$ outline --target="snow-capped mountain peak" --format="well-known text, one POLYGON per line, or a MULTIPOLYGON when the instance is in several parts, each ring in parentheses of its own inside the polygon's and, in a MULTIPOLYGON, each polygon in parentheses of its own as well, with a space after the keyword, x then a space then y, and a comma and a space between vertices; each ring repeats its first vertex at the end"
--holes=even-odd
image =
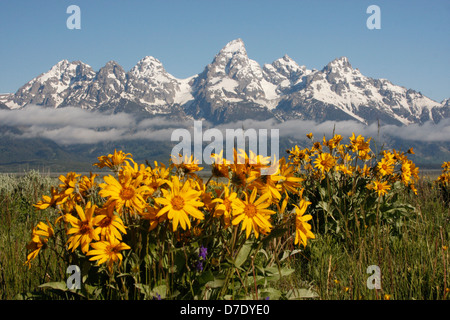
POLYGON ((57 108, 64 100, 67 93, 73 87, 82 83, 89 82, 95 77, 95 73, 90 66, 80 61, 69 62, 68 60, 61 60, 48 71, 38 76, 27 83, 18 90, 12 99, 6 104, 12 107, 23 106, 30 104, 41 104, 57 108))
POLYGON ((343 56, 338 58, 337 58, 330 62, 327 66, 329 68, 352 68, 352 67, 347 57, 343 56))
POLYGON ((110 61, 97 71, 81 61, 61 60, 47 71, 28 82, 15 93, 0 95, 0 108, 16 109, 32 104, 51 107, 74 106, 111 112, 138 112, 149 115, 170 115, 177 118, 188 118, 207 119, 214 123, 247 119, 266 119, 274 117, 280 121, 299 118, 319 121, 334 120, 356 120, 366 124, 379 120, 388 123, 399 124, 422 123, 429 120, 437 122, 450 116, 449 98, 439 103, 426 97, 419 92, 396 85, 385 79, 373 79, 362 74, 358 68, 353 68, 346 56, 340 57, 328 63, 320 70, 310 70, 299 64, 287 54, 269 64, 262 65, 248 57, 244 42, 240 38, 228 42, 214 57, 201 73, 185 79, 178 79, 166 71, 161 61, 152 56, 146 56, 127 72, 116 61, 110 61))
POLYGON ((303 77, 311 73, 312 71, 307 69, 304 65, 300 66, 299 64, 286 54, 284 56, 276 60, 270 64, 265 64, 263 69, 265 77, 268 81, 278 86, 278 90, 281 92, 294 86, 302 82, 303 77))
POLYGON ((239 54, 247 55, 246 48, 245 50, 245 45, 242 39, 238 38, 227 43, 220 51, 218 55, 239 54))
POLYGON ((159 60, 152 56, 146 56, 137 63, 130 71, 132 75, 138 78, 145 78, 149 79, 158 75, 164 74, 169 77, 174 78, 166 72, 162 64, 159 60))

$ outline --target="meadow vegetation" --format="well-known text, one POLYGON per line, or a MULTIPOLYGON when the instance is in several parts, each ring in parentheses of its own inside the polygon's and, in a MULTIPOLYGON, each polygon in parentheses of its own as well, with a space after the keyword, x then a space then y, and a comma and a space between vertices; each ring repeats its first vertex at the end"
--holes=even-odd
POLYGON ((441 175, 435 180, 419 176, 419 168, 407 157, 415 151, 381 150, 373 152, 370 138, 352 135, 346 139, 339 135, 318 140, 310 133, 311 147, 302 149, 296 146, 286 151, 286 156, 276 161, 244 150, 235 150, 233 155, 213 154, 215 162, 211 167, 211 176, 205 179, 198 174, 203 170, 193 158, 174 158, 169 166, 156 162, 136 163, 131 153, 119 151, 99 157, 95 167, 105 171, 104 175, 84 175, 71 172, 54 179, 32 170, 19 177, 8 174, 0 175, 0 299, 382 299, 448 299, 450 284, 448 271, 450 228, 449 190, 450 162, 444 162, 441 175), (81 289, 67 288, 67 267, 77 265, 81 273, 81 289), (381 288, 368 288, 368 266, 378 266, 381 273, 381 288), (271 161, 277 165, 275 175, 263 174, 271 161))

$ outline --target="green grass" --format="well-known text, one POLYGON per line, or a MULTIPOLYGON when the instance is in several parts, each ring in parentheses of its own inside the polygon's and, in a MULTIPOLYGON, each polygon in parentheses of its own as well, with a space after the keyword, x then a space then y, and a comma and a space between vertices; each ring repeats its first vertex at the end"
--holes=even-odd
MULTIPOLYGON (((386 294, 392 299, 418 299, 425 300, 448 299, 450 295, 447 291, 450 286, 449 261, 450 217, 450 210, 443 193, 434 187, 430 179, 422 178, 417 186, 418 196, 404 195, 406 201, 415 207, 415 211, 409 212, 399 232, 393 233, 390 225, 381 225, 377 228, 373 227, 362 227, 347 241, 338 240, 329 234, 317 234, 317 239, 309 241, 307 247, 290 259, 290 264, 296 267, 296 273, 278 283, 280 290, 287 291, 301 283, 303 287, 307 284, 317 295, 319 299, 339 300, 344 299, 384 299, 386 294), (374 264, 380 267, 382 288, 378 290, 367 288, 367 267, 374 264)), ((20 177, 4 174, 0 175, 0 299, 16 299, 33 296, 24 294, 35 291, 38 286, 46 282, 57 281, 64 281, 68 275, 61 268, 50 250, 44 250, 39 254, 37 263, 33 263, 31 269, 23 265, 26 258, 26 245, 29 241, 32 227, 40 220, 47 216, 52 220, 55 213, 51 210, 37 211, 31 206, 45 194, 49 194, 50 186, 56 183, 56 179, 44 176, 35 171, 31 171, 20 177)))
POLYGON ((448 204, 444 202, 442 193, 426 180, 420 180, 417 196, 406 196, 411 204, 416 207, 416 212, 410 212, 399 233, 394 235, 389 225, 382 225, 377 232, 375 227, 365 228, 347 244, 338 241, 329 235, 321 235, 304 251, 303 258, 298 261, 298 268, 302 279, 312 282, 314 288, 322 299, 384 299, 384 294, 389 295, 391 299, 418 299, 423 300, 448 299, 449 293, 445 289, 450 287, 449 270, 449 252, 448 248, 450 236, 450 210, 448 204), (379 266, 381 271, 381 290, 367 289, 367 279, 371 274, 365 273, 370 265, 379 266))
POLYGON ((43 193, 48 193, 51 185, 55 182, 50 178, 42 176, 36 171, 31 171, 20 177, 12 175, 6 174, 0 174, 0 299, 14 299, 18 293, 29 291, 41 283, 45 278, 44 270, 38 268, 29 272, 27 267, 23 265, 26 257, 26 245, 29 240, 32 228, 38 220, 38 213, 33 209, 32 204, 39 200, 43 193))

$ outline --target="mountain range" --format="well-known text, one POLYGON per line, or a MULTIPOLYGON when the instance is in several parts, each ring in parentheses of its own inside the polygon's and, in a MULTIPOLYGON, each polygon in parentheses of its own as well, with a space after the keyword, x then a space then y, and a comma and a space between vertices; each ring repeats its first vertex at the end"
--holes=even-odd
POLYGON ((365 76, 344 57, 337 58, 319 70, 300 65, 287 55, 262 66, 248 57, 243 40, 237 39, 230 42, 217 53, 211 63, 200 73, 185 79, 178 79, 166 71, 161 61, 151 56, 145 57, 127 72, 116 61, 110 61, 97 71, 87 64, 79 61, 62 60, 46 72, 29 81, 14 93, 0 95, 0 109, 20 109, 32 104, 52 108, 61 108, 69 106, 109 113, 125 112, 138 114, 143 117, 161 116, 179 120, 196 119, 209 120, 213 125, 246 119, 264 120, 274 118, 283 121, 293 119, 313 120, 319 122, 327 121, 354 120, 368 125, 378 121, 385 124, 406 125, 431 121, 436 123, 450 116, 450 98, 439 103, 414 90, 395 85, 386 79, 375 79, 365 76))

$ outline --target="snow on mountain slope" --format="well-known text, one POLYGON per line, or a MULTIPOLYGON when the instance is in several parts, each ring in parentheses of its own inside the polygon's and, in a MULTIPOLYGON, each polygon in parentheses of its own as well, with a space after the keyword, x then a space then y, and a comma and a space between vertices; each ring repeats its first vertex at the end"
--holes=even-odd
POLYGON ((79 61, 70 62, 66 60, 62 60, 52 67, 48 72, 44 73, 33 79, 19 89, 12 98, 14 103, 22 107, 27 104, 33 104, 44 105, 52 107, 58 107, 64 100, 68 94, 69 91, 78 86, 82 86, 90 81, 94 78, 95 73, 90 66, 79 61))
POLYGON ((357 69, 353 69, 350 63, 345 56, 332 61, 320 71, 309 73, 304 80, 304 85, 296 93, 298 101, 302 99, 303 103, 295 102, 302 105, 312 100, 320 102, 324 105, 331 105, 354 118, 364 123, 372 122, 373 119, 368 118, 367 114, 383 115, 386 119, 390 118, 395 123, 407 124, 438 119, 433 119, 432 109, 438 107, 440 104, 424 96, 420 93, 395 85, 384 79, 376 80, 365 76, 357 69))
POLYGON ((385 79, 374 79, 363 75, 358 69, 354 69, 346 57, 341 57, 330 62, 321 70, 308 70, 305 65, 300 65, 287 55, 261 67, 257 62, 249 58, 242 39, 235 39, 225 45, 201 73, 185 79, 179 79, 168 73, 161 62, 156 57, 146 56, 127 72, 117 63, 112 60, 96 72, 90 66, 79 61, 70 62, 66 60, 60 61, 49 70, 28 82, 15 93, 0 95, 0 107, 14 109, 33 104, 56 108, 70 106, 113 112, 139 112, 143 115, 171 114, 175 117, 186 117, 210 120, 216 123, 248 118, 263 119, 274 117, 281 120, 294 118, 313 119, 318 121, 350 119, 365 123, 371 123, 378 120, 388 123, 402 124, 421 123, 429 120, 437 122, 450 116, 450 104, 448 99, 439 103, 424 96, 419 92, 396 85, 385 79))
POLYGON ((280 94, 277 89, 277 84, 268 77, 264 69, 255 61, 249 58, 242 39, 236 39, 225 45, 218 53, 210 64, 206 66, 203 72, 199 74, 197 79, 194 83, 194 92, 198 99, 210 106, 212 111, 230 104, 235 105, 239 103, 247 104, 261 108, 266 108, 270 110, 275 108, 280 98, 280 94))

